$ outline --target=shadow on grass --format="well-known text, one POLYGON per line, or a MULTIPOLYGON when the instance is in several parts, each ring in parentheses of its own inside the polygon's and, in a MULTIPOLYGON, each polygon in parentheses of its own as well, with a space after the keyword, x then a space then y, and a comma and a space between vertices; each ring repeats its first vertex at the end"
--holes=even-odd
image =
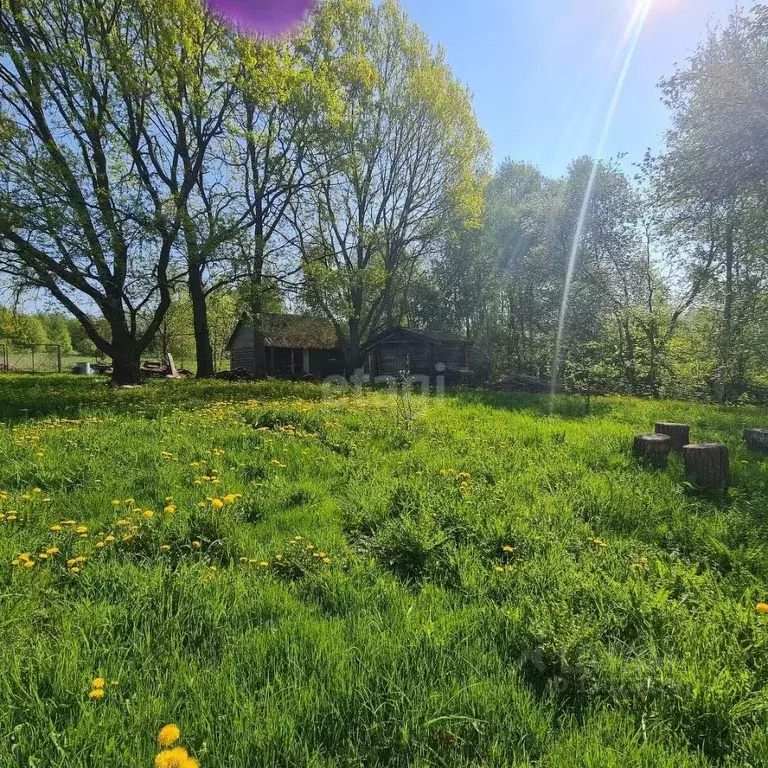
POLYGON ((13 424, 36 418, 74 418, 104 414, 133 414, 149 418, 155 418, 172 410, 197 408, 219 402, 245 402, 251 400, 271 400, 286 398, 320 399, 323 395, 322 389, 310 384, 274 380, 254 383, 211 380, 158 380, 136 388, 118 388, 111 386, 105 377, 86 377, 63 374, 1 374, 0 379, 0 420, 13 424))
POLYGON ((461 405, 471 406, 482 405, 512 411, 526 411, 543 416, 557 416, 564 419, 582 419, 592 416, 606 416, 614 410, 612 404, 605 399, 592 397, 588 414, 586 398, 576 395, 556 395, 553 403, 550 395, 544 395, 521 393, 501 393, 484 390, 466 389, 452 391, 451 395, 457 399, 461 405))

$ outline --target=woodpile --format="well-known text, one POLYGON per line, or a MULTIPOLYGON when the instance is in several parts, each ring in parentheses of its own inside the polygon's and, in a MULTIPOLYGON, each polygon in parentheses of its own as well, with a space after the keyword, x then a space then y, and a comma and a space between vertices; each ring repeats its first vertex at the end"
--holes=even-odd
POLYGON ((728 449, 725 445, 714 443, 709 444, 686 445, 684 449, 685 471, 688 478, 696 487, 713 490, 726 489, 730 484, 730 470, 728 449))
POLYGON ((668 435, 658 434, 649 434, 647 435, 639 435, 635 438, 633 446, 633 453, 636 457, 650 466, 657 468, 666 468, 669 454, 672 448, 672 440, 668 435))
POLYGON ((689 425, 685 424, 666 422, 660 422, 655 424, 655 433, 670 436, 672 450, 682 452, 683 448, 690 443, 690 429, 689 425))

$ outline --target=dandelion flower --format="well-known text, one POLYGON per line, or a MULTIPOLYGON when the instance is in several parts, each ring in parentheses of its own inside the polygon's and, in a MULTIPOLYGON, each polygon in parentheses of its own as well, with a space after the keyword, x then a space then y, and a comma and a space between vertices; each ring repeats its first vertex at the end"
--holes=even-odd
POLYGON ((269 566, 269 562, 265 561, 262 561, 258 564, 263 567, 267 567, 269 566))
POLYGON ((91 685, 93 689, 100 689, 104 688, 105 684, 104 678, 98 677, 93 680, 91 685))
POLYGON ((323 558, 323 563, 326 565, 330 565, 332 562, 331 558, 327 557, 323 558))
POLYGON ((148 509, 143 512, 143 517, 148 520, 150 519, 154 516, 154 512, 148 509))
POLYGON ((175 724, 171 723, 164 726, 158 733, 157 740, 161 747, 168 747, 175 743, 180 737, 180 728, 175 724))
POLYGON ((102 688, 94 688, 89 694, 89 699, 92 701, 99 701, 104 697, 105 693, 102 688))
POLYGON ((503 547, 503 551, 506 553, 512 553, 514 550, 513 546, 507 545, 503 547))
POLYGON ((235 502, 237 497, 233 494, 229 494, 224 497, 223 496, 223 501, 227 504, 231 504, 235 502))
POLYGON ((58 524, 57 524, 50 526, 50 531, 55 532, 59 532, 62 530, 62 526, 58 524))
POLYGON ((760 614, 768 614, 768 603, 761 602, 756 604, 756 611, 760 614))
POLYGON ((55 547, 54 547, 46 549, 46 553, 49 555, 55 555, 60 553, 59 549, 55 547))
POLYGON ((170 545, 164 544, 159 546, 162 551, 170 551, 171 548, 170 545))
POLYGON ((105 542, 109 542, 110 543, 115 541, 116 539, 114 535, 109 535, 105 537, 105 542))
POLYGON ((177 747, 169 750, 164 750, 157 755, 155 759, 155 764, 156 768, 187 768, 190 764, 190 758, 185 748, 181 747, 177 747))
POLYGON ((165 506, 163 511, 165 515, 170 515, 174 513, 175 513, 176 509, 175 505, 170 504, 166 506, 165 506))
POLYGON ((191 546, 195 549, 199 549, 201 546, 201 542, 196 540, 195 540, 191 542, 191 546))
POLYGON ((102 548, 105 546, 105 542, 101 541, 100 541, 96 543, 95 546, 98 549, 102 548))
POLYGON ((223 507, 224 506, 224 502, 220 499, 218 498, 214 498, 211 502, 211 506, 215 509, 219 509, 223 507))
POLYGON ((494 571, 497 572, 503 572, 504 570, 505 569, 501 566, 494 566, 494 571))
POLYGON ((34 567, 36 562, 32 560, 28 560, 23 562, 23 567, 26 569, 30 569, 34 567))

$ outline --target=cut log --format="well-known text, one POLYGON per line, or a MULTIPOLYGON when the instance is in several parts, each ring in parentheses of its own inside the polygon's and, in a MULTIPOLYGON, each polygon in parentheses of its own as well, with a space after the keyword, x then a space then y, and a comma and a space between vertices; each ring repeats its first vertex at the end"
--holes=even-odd
POLYGON ((725 445, 713 443, 715 444, 699 444, 687 445, 684 449, 685 469, 688 479, 698 487, 708 489, 724 489, 730 485, 730 473, 728 449, 725 445))
POLYGON ((681 452, 686 445, 690 444, 690 440, 689 436, 690 430, 689 425, 685 424, 664 422, 660 422, 655 424, 655 430, 657 434, 668 435, 672 441, 672 449, 681 452))
POLYGON ((745 442, 748 448, 755 451, 768 452, 768 429, 758 428, 751 428, 749 429, 745 429, 743 434, 745 442))
POLYGON ((635 456, 651 466, 658 468, 663 468, 667 466, 668 456, 672 446, 672 440, 668 435, 656 434, 650 435, 639 435, 635 438, 633 446, 633 452, 635 456))

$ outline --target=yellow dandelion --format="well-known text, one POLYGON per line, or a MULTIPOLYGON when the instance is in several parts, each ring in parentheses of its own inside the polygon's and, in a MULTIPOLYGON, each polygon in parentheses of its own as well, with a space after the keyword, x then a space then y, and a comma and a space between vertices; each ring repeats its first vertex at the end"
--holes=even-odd
POLYGON ((269 562, 265 561, 262 561, 258 564, 263 567, 267 567, 269 566, 269 562))
POLYGON ((176 509, 175 505, 170 504, 166 506, 165 506, 163 510, 164 514, 169 515, 175 513, 176 509))
POLYGON ((323 563, 326 565, 330 565, 332 562, 331 558, 327 557, 323 558, 323 563))
POLYGON ((62 530, 62 526, 58 524, 55 524, 50 527, 50 531, 55 532, 59 532, 62 530))
POLYGON ((116 539, 117 538, 113 535, 109 535, 105 537, 105 542, 106 542, 110 543, 115 541, 116 539))
POLYGON ((92 680, 91 687, 94 689, 103 689, 105 686, 105 682, 104 678, 99 677, 92 680))
POLYGON ((154 512, 151 510, 147 509, 142 513, 144 518, 148 520, 152 518, 154 516, 154 512))
POLYGON ((49 555, 45 552, 42 552, 38 554, 38 559, 40 560, 44 560, 48 559, 49 555))
POLYGON ((223 497, 223 501, 227 504, 231 504, 235 502, 237 497, 233 494, 229 494, 223 497))
POLYGON ((166 544, 163 544, 159 546, 162 551, 170 551, 171 547, 171 546, 166 544))
POLYGON ((55 547, 54 547, 46 549, 46 553, 49 555, 55 555, 60 553, 59 549, 55 547))
POLYGON ((506 553, 512 553, 514 550, 513 546, 507 545, 503 547, 503 551, 506 553))
POLYGON ((156 768, 189 768, 190 764, 190 758, 185 748, 180 747, 161 751, 155 758, 155 764, 156 768))
POLYGON ((211 506, 215 509, 219 509, 223 507, 224 503, 221 499, 217 498, 213 498, 211 502, 211 506))
POLYGON ((36 562, 32 560, 28 560, 23 562, 23 567, 26 569, 30 569, 34 567, 36 562))
POLYGON ((768 614, 768 603, 760 602, 756 604, 756 611, 760 614, 768 614))
POLYGON ((497 572, 503 572, 504 570, 505 569, 501 566, 494 566, 494 571, 497 572))
POLYGON ((101 688, 97 688, 92 690, 89 694, 89 699, 92 701, 98 701, 102 699, 105 695, 105 691, 101 688))
POLYGON ((105 547, 105 543, 104 541, 100 541, 95 544, 95 547, 98 549, 105 547))
POLYGON ((157 740, 161 747, 168 747, 175 743, 180 737, 180 728, 175 724, 171 723, 164 726, 158 733, 157 740))
POLYGON ((195 549, 199 549, 201 546, 201 542, 197 540, 195 540, 191 542, 191 546, 195 549))
POLYGON ((19 559, 15 559, 11 561, 11 565, 13 566, 17 566, 20 565, 21 561, 19 559))
POLYGON ((123 503, 118 499, 114 499, 111 501, 111 505, 114 506, 119 506, 123 503))
POLYGON ((61 525, 66 526, 72 526, 76 525, 76 521, 74 520, 63 520, 62 522, 61 520, 61 525))

